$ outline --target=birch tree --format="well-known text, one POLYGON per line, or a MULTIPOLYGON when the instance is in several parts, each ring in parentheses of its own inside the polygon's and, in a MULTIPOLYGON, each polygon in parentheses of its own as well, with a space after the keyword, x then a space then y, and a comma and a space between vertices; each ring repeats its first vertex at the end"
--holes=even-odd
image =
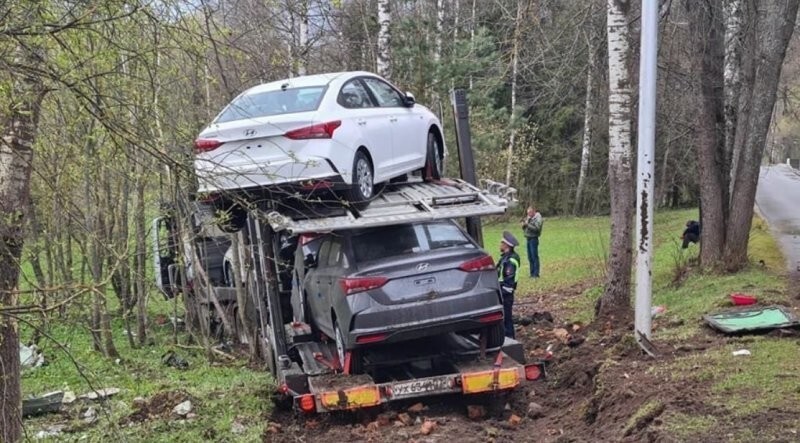
POLYGON ((631 153, 632 97, 629 70, 630 49, 628 19, 627 15, 630 5, 629 0, 607 0, 607 28, 609 83, 609 158, 608 170, 611 199, 611 237, 607 268, 607 274, 604 292, 599 302, 598 317, 610 319, 623 319, 630 316, 630 288, 632 257, 631 233, 633 232, 633 218, 634 198, 631 153))
POLYGON ((297 64, 297 74, 300 76, 304 76, 307 72, 309 41, 309 5, 307 0, 300 1, 300 8, 298 20, 299 22, 298 48, 296 60, 297 64))
POLYGON ((521 42, 522 38, 522 27, 526 18, 527 0, 518 0, 512 48, 511 77, 511 89, 510 130, 508 147, 507 152, 507 159, 505 179, 506 184, 511 185, 511 176, 513 167, 514 149, 516 134, 517 98, 517 85, 521 42))
POLYGON ((587 65, 586 82, 586 93, 584 111, 584 119, 583 132, 581 144, 581 157, 579 175, 576 191, 575 202, 573 213, 577 215, 581 209, 583 192, 588 172, 591 154, 592 138, 592 124, 594 112, 595 80, 597 46, 597 37, 593 20, 594 3, 592 0, 589 5, 588 17, 589 21, 589 32, 587 38, 588 61, 587 65))
POLYGON ((392 68, 390 50, 390 27, 392 18, 390 9, 389 0, 378 0, 378 16, 379 30, 377 42, 378 47, 377 62, 377 73, 386 78, 391 78, 392 68))

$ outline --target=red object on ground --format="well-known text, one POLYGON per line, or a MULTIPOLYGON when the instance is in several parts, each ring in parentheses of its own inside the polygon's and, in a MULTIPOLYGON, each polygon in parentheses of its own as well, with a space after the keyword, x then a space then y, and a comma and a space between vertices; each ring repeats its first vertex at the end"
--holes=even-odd
POLYGON ((734 305, 751 305, 756 303, 757 299, 755 296, 738 293, 730 293, 731 300, 734 305))

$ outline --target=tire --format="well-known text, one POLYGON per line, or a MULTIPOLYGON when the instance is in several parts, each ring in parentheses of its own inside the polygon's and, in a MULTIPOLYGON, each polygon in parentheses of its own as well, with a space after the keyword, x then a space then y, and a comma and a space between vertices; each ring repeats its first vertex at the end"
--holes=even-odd
POLYGON ((223 274, 224 280, 225 285, 228 287, 235 288, 235 278, 232 267, 231 263, 226 261, 224 265, 224 270, 223 274))
POLYGON ((235 233, 242 229, 245 225, 247 220, 247 211, 238 204, 233 204, 224 210, 218 210, 218 212, 221 217, 218 227, 225 233, 235 233))
POLYGON ((353 182, 350 188, 345 195, 346 199, 351 203, 358 204, 362 204, 367 202, 374 197, 375 192, 374 175, 373 167, 366 154, 362 151, 357 151, 354 159, 352 176, 353 182))
POLYGON ((498 323, 488 326, 483 330, 483 333, 487 334, 487 348, 491 349, 498 348, 502 346, 505 340, 505 331, 504 326, 502 322, 498 322, 498 323))
POLYGON ((427 139, 427 148, 426 161, 422 171, 422 174, 424 181, 433 181, 441 179, 443 175, 443 164, 441 152, 442 152, 440 144, 436 135, 433 131, 429 131, 427 139))
MULTIPOLYGON (((344 369, 346 355, 347 351, 344 342, 343 336, 340 328, 338 322, 334 321, 336 347, 338 356, 340 363, 344 369)), ((361 350, 350 350, 350 362, 349 375, 355 375, 363 373, 363 362, 361 350)))

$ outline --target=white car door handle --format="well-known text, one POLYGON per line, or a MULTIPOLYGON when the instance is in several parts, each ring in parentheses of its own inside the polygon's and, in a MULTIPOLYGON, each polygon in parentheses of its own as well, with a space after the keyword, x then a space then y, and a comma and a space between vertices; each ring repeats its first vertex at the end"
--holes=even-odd
POLYGON ((390 117, 389 120, 391 122, 395 122, 397 121, 397 117, 390 117))
POLYGON ((359 119, 356 121, 358 125, 363 126, 367 123, 365 119, 359 119))

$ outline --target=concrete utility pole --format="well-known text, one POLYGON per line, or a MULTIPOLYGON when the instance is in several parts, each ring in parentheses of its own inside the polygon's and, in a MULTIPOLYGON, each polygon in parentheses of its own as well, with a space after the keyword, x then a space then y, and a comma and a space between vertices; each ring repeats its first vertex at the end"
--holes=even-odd
POLYGON ((637 341, 646 351, 649 346, 642 342, 651 337, 651 315, 653 240, 653 221, 654 189, 656 93, 658 36, 658 0, 642 0, 642 13, 640 67, 638 137, 636 228, 637 236, 636 244, 637 256, 636 265, 635 337, 637 341))

